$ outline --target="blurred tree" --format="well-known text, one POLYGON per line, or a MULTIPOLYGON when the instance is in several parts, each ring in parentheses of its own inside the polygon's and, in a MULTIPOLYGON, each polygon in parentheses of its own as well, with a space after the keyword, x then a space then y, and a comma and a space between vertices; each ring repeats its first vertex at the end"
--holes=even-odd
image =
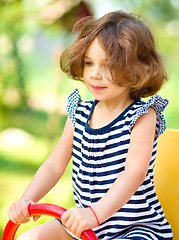
MULTIPOLYGON (((22 72, 21 63, 22 65, 21 59, 18 53, 17 44, 18 38, 21 34, 22 28, 22 22, 23 15, 22 13, 21 2, 19 1, 9 5, 6 1, 1 1, 0 8, 0 14, 1 12, 0 19, 1 24, 0 27, 0 49, 1 47, 0 56, 1 61, 0 64, 0 70, 1 92, 0 98, 1 110, 1 127, 5 127, 7 123, 7 119, 6 112, 7 108, 4 105, 4 99, 3 97, 8 88, 12 87, 14 88, 23 87, 24 80, 22 72)), ((24 97, 24 92, 22 95, 22 100, 24 97)))
MULTIPOLYGON (((167 22, 177 18, 179 18, 179 8, 176 8, 173 3, 176 1, 177 3, 177 0, 145 0, 147 1, 139 0, 112 0, 112 2, 116 8, 118 6, 121 8, 125 10, 132 11, 141 12, 145 14, 145 16, 149 16, 152 21, 158 22, 162 21, 163 22, 167 22)), ((93 0, 93 2, 96 2, 96 0, 93 0)))
MULTIPOLYGON (((179 8, 177 4, 177 0, 111 0, 110 3, 106 0, 102 1, 98 0, 54 0, 38 1, 34 0, 30 1, 22 0, 1 0, 0 3, 0 89, 0 105, 1 109, 0 114, 0 121, 3 120, 3 124, 0 124, 3 128, 8 125, 8 119, 5 115, 7 110, 7 105, 6 100, 11 94, 12 100, 11 102, 14 107, 18 106, 21 108, 28 108, 27 100, 28 98, 28 94, 26 90, 26 84, 29 80, 29 74, 35 69, 35 65, 33 70, 29 69, 25 58, 21 50, 21 39, 32 31, 32 24, 30 20, 31 18, 38 27, 38 31, 41 33, 48 32, 50 37, 52 37, 52 32, 56 38, 64 34, 63 43, 67 42, 67 38, 71 40, 71 31, 74 24, 78 19, 84 16, 92 16, 95 8, 98 12, 102 11, 100 6, 104 6, 106 1, 109 5, 114 6, 114 10, 121 9, 128 11, 137 12, 150 19, 154 23, 158 24, 158 29, 162 29, 163 32, 167 29, 166 25, 170 23, 170 29, 179 19, 179 8)), ((176 45, 176 38, 166 39, 161 44, 170 51, 178 51, 176 45)), ((106 13, 109 9, 105 9, 106 13)))
POLYGON ((17 91, 20 96, 21 104, 25 104, 26 100, 25 87, 24 89, 25 81, 25 76, 26 76, 24 67, 23 58, 20 53, 18 45, 20 37, 24 34, 25 28, 24 20, 25 16, 25 12, 23 8, 22 1, 18 0, 7 4, 7 1, 4 1, 4 6, 2 3, 0 4, 1 20, 1 25, 0 30, 1 38, 5 37, 4 38, 4 46, 0 47, 9 49, 5 50, 6 55, 2 56, 1 61, 1 73, 0 78, 3 84, 2 88, 4 92, 9 88, 13 87, 17 89, 17 91), (10 47, 8 48, 8 44, 10 47))
POLYGON ((173 6, 170 0, 152 0, 148 1, 140 1, 141 3, 139 7, 139 9, 145 9, 148 15, 150 15, 150 19, 151 19, 156 22, 168 22, 179 17, 178 14, 179 13, 178 9, 173 6))

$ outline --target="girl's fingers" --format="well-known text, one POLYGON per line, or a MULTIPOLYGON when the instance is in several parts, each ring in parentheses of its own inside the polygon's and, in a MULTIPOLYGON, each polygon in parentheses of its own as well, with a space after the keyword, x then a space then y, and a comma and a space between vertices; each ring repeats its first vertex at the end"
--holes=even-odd
POLYGON ((72 208, 68 210, 61 216, 61 218, 62 224, 70 231, 78 237, 80 238, 81 235, 84 230, 90 229, 97 226, 96 218, 95 217, 92 211, 88 208, 72 208))
POLYGON ((77 222, 74 215, 75 209, 76 208, 72 208, 68 210, 61 216, 61 218, 62 224, 71 232, 76 235, 76 231, 78 224, 78 220, 77 222))
POLYGON ((34 204, 35 203, 23 201, 21 207, 21 211, 23 215, 26 219, 30 219, 30 215, 28 211, 28 207, 30 204, 34 204))
POLYGON ((16 224, 18 224, 20 220, 17 213, 16 207, 16 203, 14 203, 9 209, 9 217, 13 223, 14 222, 16 224))
POLYGON ((25 223, 29 221, 31 219, 27 219, 23 216, 22 211, 21 213, 18 209, 17 211, 11 211, 13 212, 9 214, 9 216, 12 222, 14 222, 16 224, 25 223))
POLYGON ((80 238, 83 231, 84 231, 82 226, 80 225, 78 225, 76 229, 76 231, 75 235, 79 238, 80 238))
POLYGON ((84 208, 83 210, 78 208, 72 208, 70 209, 64 213, 61 217, 62 222, 65 226, 70 231, 75 235, 78 237, 80 237, 82 232, 85 230, 86 230, 86 225, 84 220, 83 219, 83 214, 84 208))
POLYGON ((30 220, 30 216, 28 210, 28 206, 34 203, 30 200, 22 199, 20 200, 19 200, 12 204, 13 205, 9 208, 8 212, 9 214, 9 218, 11 219, 11 221, 17 224, 24 223, 28 222, 30 220))
POLYGON ((70 209, 66 211, 61 215, 61 220, 63 225, 66 226, 66 223, 68 219, 70 216, 70 210, 72 209, 70 209))
POLYGON ((80 238, 81 236, 82 231, 80 226, 78 222, 76 221, 74 221, 71 227, 70 231, 75 235, 80 238))
POLYGON ((68 210, 64 212, 61 217, 62 224, 68 229, 70 230, 71 223, 70 216, 70 210, 68 210))
POLYGON ((16 224, 17 223, 14 218, 11 212, 10 213, 10 210, 8 214, 11 221, 16 224))
POLYGON ((19 223, 24 223, 30 220, 30 216, 27 218, 24 216, 23 211, 18 205, 16 208, 16 216, 18 216, 14 219, 19 223))
POLYGON ((38 216, 33 216, 33 219, 35 223, 41 216, 42 215, 36 215, 38 216))
POLYGON ((30 220, 30 216, 28 211, 28 207, 30 203, 24 200, 21 201, 16 203, 16 212, 19 222, 23 222, 23 223, 28 221, 30 220))

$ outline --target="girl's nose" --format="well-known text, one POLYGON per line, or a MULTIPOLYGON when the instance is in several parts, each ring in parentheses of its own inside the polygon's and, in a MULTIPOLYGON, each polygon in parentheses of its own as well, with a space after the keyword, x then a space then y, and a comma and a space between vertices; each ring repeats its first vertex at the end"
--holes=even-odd
POLYGON ((93 70, 91 72, 91 76, 90 77, 94 80, 98 80, 102 79, 102 74, 100 69, 98 68, 93 68, 93 70))

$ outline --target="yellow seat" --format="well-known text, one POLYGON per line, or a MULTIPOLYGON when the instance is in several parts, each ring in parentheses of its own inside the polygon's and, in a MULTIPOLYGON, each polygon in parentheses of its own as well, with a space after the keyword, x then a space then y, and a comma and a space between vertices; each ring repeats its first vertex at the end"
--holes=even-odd
POLYGON ((166 129, 166 130, 159 138, 158 145, 158 149, 156 163, 154 169, 154 181, 157 195, 164 211, 166 217, 172 228, 173 233, 174 237, 173 240, 179 240, 179 130, 170 129, 166 129))

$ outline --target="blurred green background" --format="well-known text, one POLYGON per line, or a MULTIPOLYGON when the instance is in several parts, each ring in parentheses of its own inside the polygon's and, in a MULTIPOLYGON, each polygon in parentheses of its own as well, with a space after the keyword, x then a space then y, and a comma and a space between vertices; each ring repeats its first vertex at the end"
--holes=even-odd
MULTIPOLYGON (((165 115, 168 128, 179 128, 179 99, 178 95, 179 85, 178 79, 179 75, 179 0, 105 0, 91 0, 87 1, 71 0, 1 0, 0 3, 0 220, 0 238, 5 225, 8 220, 8 208, 15 200, 19 199, 33 175, 54 147, 62 131, 67 116, 65 109, 68 95, 72 92, 75 87, 78 87, 83 99, 91 97, 83 84, 67 78, 61 71, 59 65, 59 57, 64 48, 71 43, 74 37, 72 34, 72 27, 75 21, 83 16, 92 15, 99 17, 110 11, 121 9, 130 12, 135 12, 143 16, 150 21, 149 26, 152 30, 156 38, 159 50, 164 57, 169 76, 169 81, 160 92, 160 95, 169 99, 170 104, 165 111, 165 115)), ((62 179, 55 188, 51 190, 41 202, 52 203, 68 208, 74 205, 72 194, 71 185, 71 166, 69 165, 62 179)), ((33 222, 22 225, 19 232, 34 225, 33 222)), ((38 220, 38 224, 47 220, 45 216, 38 220)))

